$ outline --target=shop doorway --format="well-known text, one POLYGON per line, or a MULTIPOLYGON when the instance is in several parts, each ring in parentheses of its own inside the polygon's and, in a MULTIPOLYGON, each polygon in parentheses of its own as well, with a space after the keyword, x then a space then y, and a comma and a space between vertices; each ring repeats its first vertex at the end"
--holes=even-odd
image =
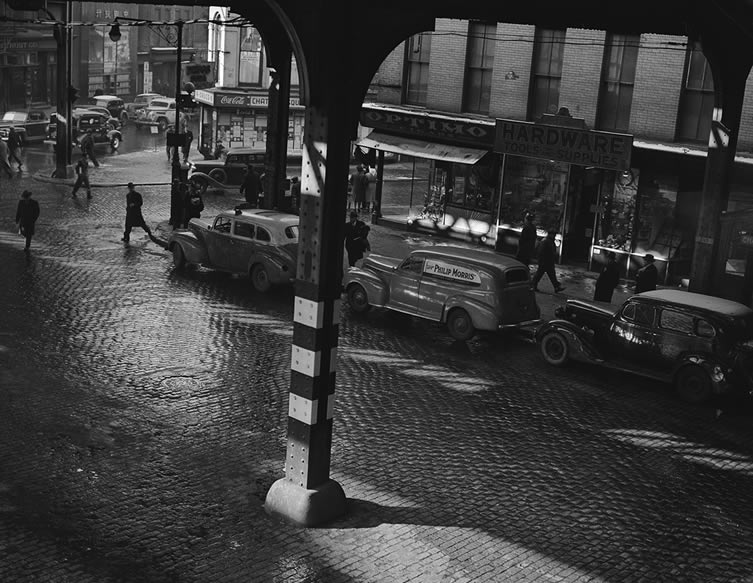
POLYGON ((597 207, 603 175, 603 171, 596 168, 571 165, 568 195, 568 213, 564 228, 563 261, 587 264, 590 258, 597 207))

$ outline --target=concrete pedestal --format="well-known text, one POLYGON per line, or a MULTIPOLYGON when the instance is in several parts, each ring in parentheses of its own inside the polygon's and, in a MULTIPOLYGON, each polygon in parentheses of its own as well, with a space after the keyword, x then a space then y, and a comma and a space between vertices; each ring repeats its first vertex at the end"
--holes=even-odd
POLYGON ((265 509, 268 513, 279 516, 289 521, 304 527, 310 527, 326 523, 346 513, 346 498, 342 487, 335 481, 330 479, 314 489, 306 489, 295 484, 287 479, 279 479, 271 487, 266 498, 265 509))

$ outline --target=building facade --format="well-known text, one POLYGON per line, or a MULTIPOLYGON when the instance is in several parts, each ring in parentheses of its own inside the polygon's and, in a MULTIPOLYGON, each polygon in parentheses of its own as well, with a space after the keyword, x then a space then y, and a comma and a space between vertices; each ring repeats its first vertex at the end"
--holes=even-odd
MULTIPOLYGON (((401 151, 393 142, 405 139, 480 150, 460 164, 416 148, 411 154, 427 164, 421 192, 411 191, 415 203, 405 217, 383 217, 412 222, 413 227, 440 230, 455 236, 476 238, 507 252, 514 252, 525 212, 535 211, 540 234, 557 229, 561 260, 588 264, 597 271, 606 251, 615 251, 628 278, 642 265, 642 256, 649 252, 657 257, 664 283, 674 283, 689 276, 714 100, 712 73, 699 47, 684 37, 652 34, 622 35, 595 30, 549 29, 534 26, 437 19, 436 30, 411 37, 393 51, 374 78, 375 103, 366 103, 360 124, 377 139, 362 138, 361 145, 410 156, 410 149, 401 151), (455 125, 445 123, 446 135, 418 130, 430 126, 436 130, 449 116, 459 127, 468 124, 486 128, 475 142, 458 138, 455 125), (609 152, 609 148, 629 144, 627 152, 609 152), (411 119, 423 119, 423 124, 405 122, 411 119)), ((747 152, 753 151, 753 92, 747 90, 729 211, 753 206, 751 160, 747 152)), ((740 275, 733 260, 729 272, 731 278, 740 275)))

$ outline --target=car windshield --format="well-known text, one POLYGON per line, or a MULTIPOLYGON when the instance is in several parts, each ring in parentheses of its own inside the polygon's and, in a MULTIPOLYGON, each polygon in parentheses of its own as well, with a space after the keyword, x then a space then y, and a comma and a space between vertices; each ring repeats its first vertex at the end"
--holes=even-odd
POLYGON ((28 115, 24 112, 16 112, 10 111, 12 112, 6 112, 3 117, 3 121, 25 121, 28 115))

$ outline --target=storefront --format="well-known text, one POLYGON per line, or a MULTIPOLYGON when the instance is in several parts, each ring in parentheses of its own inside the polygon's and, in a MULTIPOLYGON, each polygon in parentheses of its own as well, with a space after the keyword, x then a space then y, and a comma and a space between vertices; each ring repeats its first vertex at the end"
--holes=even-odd
POLYGON ((32 104, 51 104, 55 96, 57 73, 56 66, 57 46, 51 34, 44 34, 43 30, 12 28, 0 28, 0 111, 29 108, 32 104))
MULTIPOLYGON (((206 146, 212 151, 219 142, 227 149, 240 147, 262 149, 266 148, 266 143, 268 120, 268 93, 264 90, 237 90, 213 88, 195 90, 194 98, 200 105, 200 125, 199 146, 206 146)), ((290 97, 290 112, 288 130, 288 155, 301 156, 305 109, 300 103, 299 97, 290 97)))

